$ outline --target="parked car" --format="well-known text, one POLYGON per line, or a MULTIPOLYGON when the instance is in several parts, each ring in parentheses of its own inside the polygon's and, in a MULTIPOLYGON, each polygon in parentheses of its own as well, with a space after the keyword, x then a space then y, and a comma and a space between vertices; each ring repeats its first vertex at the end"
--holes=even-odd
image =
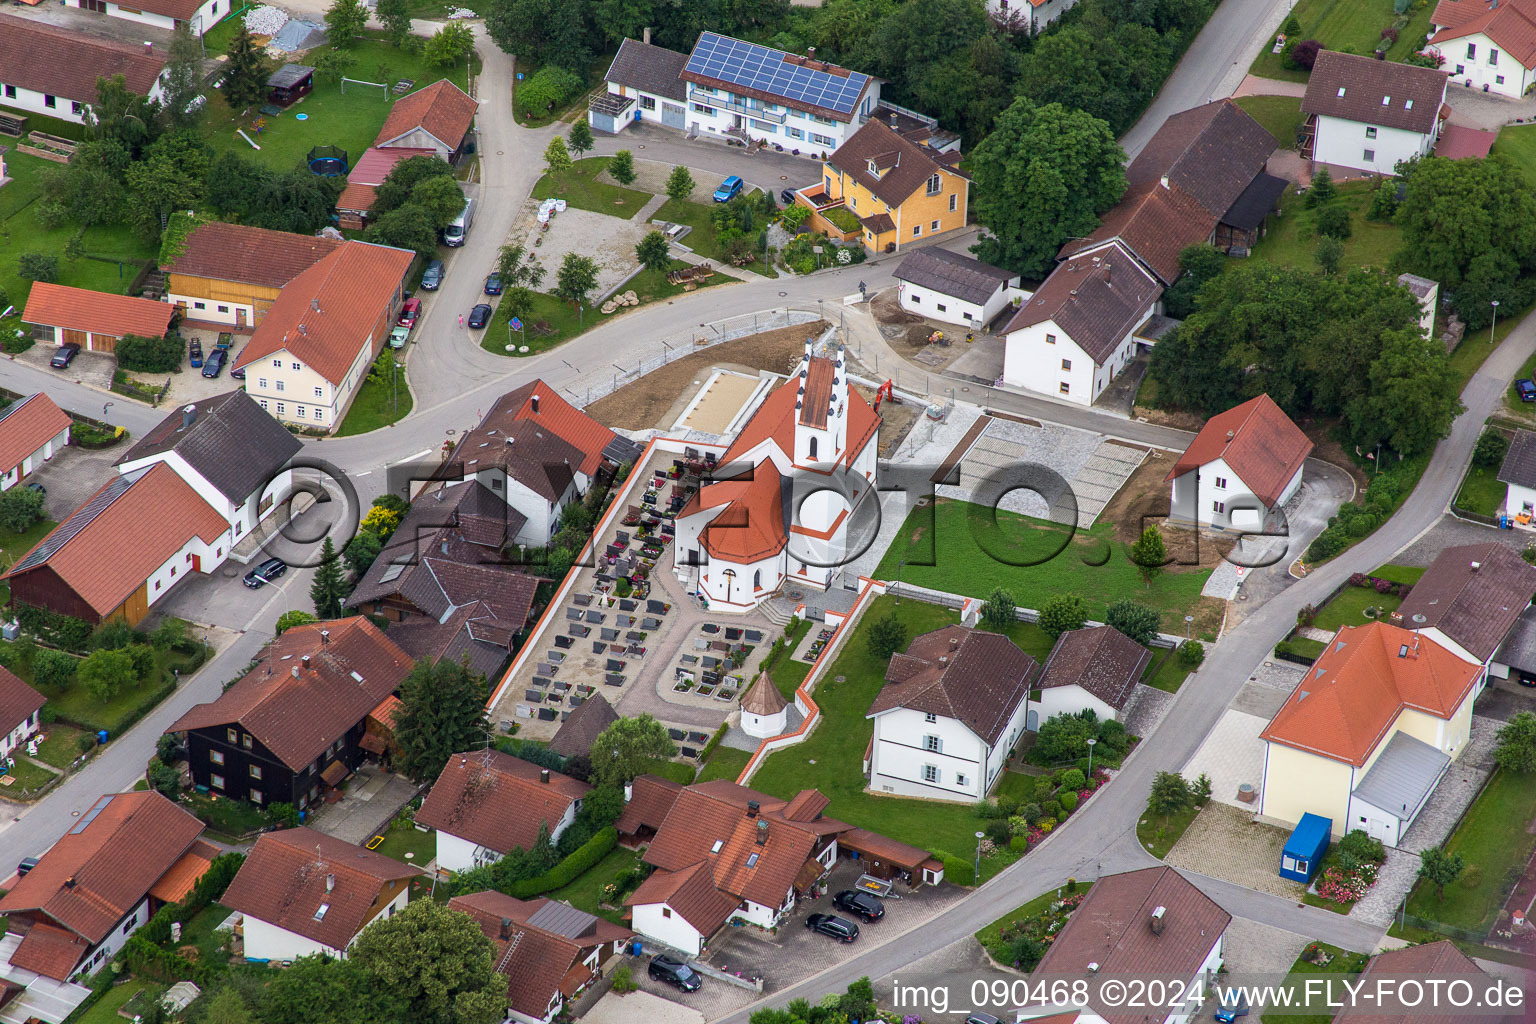
POLYGON ((885 911, 882 901, 872 894, 855 890, 843 890, 833 896, 833 904, 839 909, 855 915, 867 922, 874 922, 883 918, 885 911))
POLYGON ((47 492, 45 486, 35 481, 26 483, 25 486, 28 489, 36 492, 40 495, 46 497, 47 492))
POLYGON ((780 199, 784 206, 794 205, 796 201, 796 189, 786 188, 781 191, 780 195, 780 199))
POLYGON ((1522 402, 1536 402, 1536 383, 1529 379, 1519 379, 1515 381, 1516 389, 1522 402))
POLYGON ((484 294, 490 296, 502 295, 503 287, 499 274, 493 273, 487 276, 484 285, 484 294))
POLYGON ((71 342, 60 346, 58 350, 52 357, 49 365, 54 368, 68 368, 80 350, 80 346, 76 343, 71 342))
POLYGON ((468 327, 475 329, 482 329, 487 325, 492 315, 493 311, 490 305, 482 303, 474 306, 469 314, 468 327))
POLYGON ((409 328, 397 326, 391 329, 389 340, 390 346, 395 349, 403 348, 409 337, 409 328))
MULTIPOLYGON (((239 380, 244 380, 246 377, 246 368, 242 366, 230 370, 230 377, 239 380)), ((239 356, 237 355, 232 358, 231 362, 239 362, 239 356)))
POLYGON ((397 319, 397 325, 409 329, 413 328, 422 313, 422 301, 418 298, 412 297, 404 301, 397 319))
POLYGON ((441 260, 434 259, 427 264, 421 280, 421 289, 429 291, 434 291, 439 289, 443 279, 445 270, 441 260))
POLYGON ((859 934, 859 929, 856 924, 834 915, 816 913, 808 916, 806 926, 810 929, 835 938, 842 942, 849 943, 855 941, 859 934))
POLYGON ((287 566, 281 559, 271 558, 262 562, 243 577, 243 582, 246 587, 256 589, 275 580, 285 574, 287 566))
POLYGON ((203 350, 199 339, 194 338, 190 341, 189 348, 189 360, 191 368, 200 368, 203 364, 203 350))
POLYGON ((1231 994, 1237 997, 1233 999, 1225 999, 1221 1001, 1214 1015, 1215 1020, 1221 1024, 1232 1024, 1237 1018, 1249 1015, 1250 1008, 1247 998, 1240 992, 1231 994))
POLYGON ((656 954, 649 963, 648 973, 651 978, 672 985, 685 992, 697 991, 702 983, 700 975, 685 962, 668 954, 656 954))
POLYGON ((968 1015, 964 1024, 1002 1024, 999 1018, 993 1015, 979 1011, 975 1011, 968 1015))
POLYGON ((202 374, 205 378, 215 378, 220 375, 228 359, 228 348, 215 348, 208 355, 204 363, 202 374))
POLYGON ((714 201, 721 203, 727 202, 742 192, 745 183, 741 177, 733 175, 726 178, 713 194, 714 201))

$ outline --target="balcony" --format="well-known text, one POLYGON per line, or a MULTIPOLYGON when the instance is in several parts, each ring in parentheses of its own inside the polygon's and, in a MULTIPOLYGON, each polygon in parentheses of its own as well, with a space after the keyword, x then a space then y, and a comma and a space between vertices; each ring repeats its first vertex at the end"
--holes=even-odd
POLYGON ((784 125, 788 115, 783 112, 771 112, 738 99, 727 93, 709 93, 691 86, 687 95, 690 101, 719 109, 727 109, 763 121, 784 125))
POLYGON ((817 184, 796 191, 796 199, 798 203, 811 209, 813 213, 806 225, 813 231, 825 234, 831 239, 844 243, 854 241, 862 236, 862 229, 855 214, 846 207, 844 200, 830 197, 822 184, 817 184))

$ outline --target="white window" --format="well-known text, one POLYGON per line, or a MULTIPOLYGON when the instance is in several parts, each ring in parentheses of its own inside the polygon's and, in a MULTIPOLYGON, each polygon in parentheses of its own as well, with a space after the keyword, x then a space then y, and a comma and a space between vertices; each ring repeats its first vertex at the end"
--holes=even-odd
POLYGON ((923 749, 933 752, 940 752, 941 748, 941 741, 939 737, 935 735, 925 735, 923 741, 923 749))
POLYGON ((1228 487, 1227 479, 1223 477, 1215 477, 1215 487, 1219 490, 1224 490, 1228 487))
POLYGON ((951 193, 949 199, 949 212, 956 212, 957 210, 958 193, 951 193))
POLYGON ((814 143, 825 146, 835 146, 836 144, 833 138, 815 133, 811 133, 810 140, 814 143))
POLYGON ((279 402, 277 404, 277 413, 280 415, 286 415, 286 408, 285 403, 279 402))
POLYGON ((1371 149, 1367 149, 1363 151, 1363 158, 1365 162, 1369 164, 1375 162, 1375 151, 1371 149))
POLYGON ((307 407, 303 405, 298 405, 296 408, 296 413, 297 417, 302 419, 307 417, 307 407))
POLYGON ((317 398, 323 398, 323 389, 318 386, 314 388, 314 396, 317 398))
POLYGON ((968 777, 962 774, 956 774, 955 781, 956 785, 960 787, 964 787, 968 785, 968 777))
POLYGON ((285 382, 280 379, 275 381, 275 390, 280 391, 280 392, 285 390, 285 382))
POLYGON ((314 408, 314 419, 318 421, 323 419, 323 410, 319 407, 314 408))
POLYGON ((260 399, 259 402, 260 405, 263 410, 267 410, 269 408, 267 399, 260 399))
POLYGON ((940 773, 938 768, 933 765, 923 765, 922 772, 923 781, 933 784, 939 783, 940 779, 940 773))
POLYGON ((716 112, 714 108, 694 102, 691 106, 694 111, 709 116, 713 116, 716 112))
POLYGON ((934 723, 937 721, 937 717, 935 713, 925 713, 925 723, 934 723))
POLYGON ((942 186, 941 176, 938 174, 934 174, 927 180, 926 195, 938 195, 942 186))
POLYGON ((258 387, 262 389, 267 389, 268 383, 266 378, 258 378, 258 387))
POLYGON ((212 774, 210 777, 210 787, 216 789, 221 789, 225 788, 225 779, 223 775, 219 774, 212 774))
POLYGON ((656 101, 654 97, 641 95, 640 100, 640 107, 645 110, 656 110, 656 101))
POLYGON ((804 140, 804 131, 797 128, 786 126, 785 131, 786 135, 791 139, 800 140, 804 140))
POLYGON ((921 225, 914 225, 912 233, 914 237, 920 236, 922 229, 921 225))
POLYGON ((211 750, 209 754, 210 763, 221 766, 225 764, 225 756, 223 752, 215 750, 211 750))
POLYGON ((1212 506, 1212 511, 1217 514, 1224 514, 1224 502, 1218 501, 1213 501, 1212 506))

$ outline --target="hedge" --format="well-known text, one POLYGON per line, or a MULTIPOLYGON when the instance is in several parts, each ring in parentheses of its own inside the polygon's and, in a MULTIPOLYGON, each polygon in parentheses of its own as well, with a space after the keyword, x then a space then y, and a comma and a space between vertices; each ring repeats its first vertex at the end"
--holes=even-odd
POLYGON ((245 860, 245 854, 231 852, 215 856, 206 872, 199 878, 183 902, 164 905, 137 933, 152 943, 163 946, 171 942, 172 923, 180 923, 184 926, 199 913, 222 897, 245 860))
POLYGON ((565 886, 593 867, 617 845, 617 830, 610 825, 596 833, 590 840, 544 874, 511 885, 509 895, 521 899, 527 899, 565 886))
POLYGON ((968 886, 975 884, 975 873, 973 861, 958 858, 939 850, 932 850, 933 856, 940 860, 943 866, 945 880, 957 885, 968 886))
POLYGON ((44 643, 75 653, 85 653, 89 643, 92 627, 82 619, 57 613, 47 609, 16 600, 13 605, 16 617, 21 627, 36 636, 44 643))
POLYGON ((706 744, 701 753, 699 758, 700 764, 707 763, 728 730, 728 723, 723 722, 706 744))

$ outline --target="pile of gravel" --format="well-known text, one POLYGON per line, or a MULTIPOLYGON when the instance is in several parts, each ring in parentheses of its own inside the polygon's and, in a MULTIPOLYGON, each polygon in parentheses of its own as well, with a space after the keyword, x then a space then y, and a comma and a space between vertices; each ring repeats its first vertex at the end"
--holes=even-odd
POLYGON ((252 9, 245 17, 245 22, 247 27, 253 34, 271 36, 276 35, 289 20, 288 14, 280 9, 265 5, 252 9))

